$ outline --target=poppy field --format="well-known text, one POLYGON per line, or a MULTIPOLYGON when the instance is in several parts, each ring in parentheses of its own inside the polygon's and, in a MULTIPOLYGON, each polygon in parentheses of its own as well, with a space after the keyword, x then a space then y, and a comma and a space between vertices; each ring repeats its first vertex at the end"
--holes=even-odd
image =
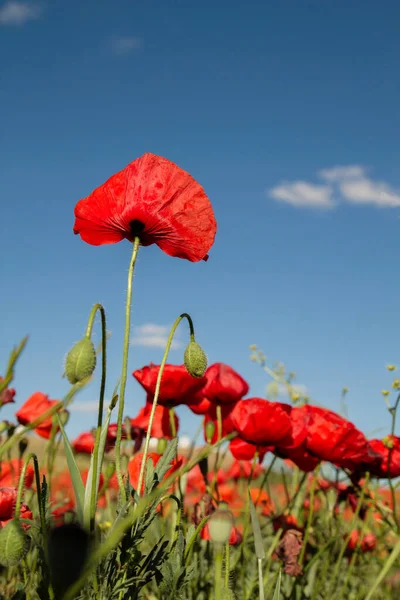
POLYGON ((293 384, 293 375, 280 366, 270 368, 261 349, 251 345, 250 357, 271 379, 268 398, 253 397, 247 380, 222 360, 208 365, 206 351, 196 341, 196 328, 189 311, 178 316, 172 326, 161 364, 148 364, 132 372, 129 360, 133 279, 138 254, 153 244, 172 258, 195 262, 208 259, 218 230, 212 206, 202 186, 190 174, 166 159, 147 152, 76 203, 73 232, 91 246, 124 242, 130 254, 126 295, 124 339, 120 379, 116 384, 107 380, 107 325, 105 308, 97 302, 90 311, 84 337, 67 352, 63 373, 72 387, 63 399, 53 399, 48 391, 35 391, 27 400, 18 397, 18 359, 28 340, 24 339, 11 351, 8 364, 1 367, 0 406, 15 403, 14 420, 0 422, 0 598, 19 600, 157 600, 387 600, 400 598, 400 437, 395 436, 400 387, 395 365, 386 366, 392 378, 392 390, 382 392, 387 408, 387 434, 381 439, 369 439, 346 417, 314 403, 293 384), (90 384, 95 371, 101 372, 97 418, 91 430, 68 436, 68 411, 78 392, 90 384), (199 434, 189 448, 180 444, 179 405, 188 407, 198 422, 199 434), (132 376, 143 389, 143 401, 132 416, 125 403, 127 378, 132 376), (178 326, 189 333, 181 364, 170 364, 169 353, 178 326), (92 340, 93 327, 101 329, 101 344, 97 349, 92 340), (286 389, 290 402, 279 402, 278 388, 286 389))

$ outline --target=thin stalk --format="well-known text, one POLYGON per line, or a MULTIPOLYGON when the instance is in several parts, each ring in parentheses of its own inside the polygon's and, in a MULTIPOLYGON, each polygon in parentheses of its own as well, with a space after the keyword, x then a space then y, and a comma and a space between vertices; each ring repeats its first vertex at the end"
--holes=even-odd
POLYGON ((90 521, 89 525, 90 531, 94 531, 94 524, 98 493, 97 476, 99 447, 102 425, 104 406, 104 400, 106 381, 106 363, 107 359, 106 352, 106 345, 107 339, 105 310, 101 304, 97 303, 93 307, 90 314, 86 332, 86 336, 89 340, 91 337, 93 325, 96 313, 100 311, 101 321, 102 358, 102 369, 98 412, 98 418, 93 457, 93 470, 90 505, 90 521))
POLYGON ((194 331, 193 322, 190 316, 186 313, 182 313, 175 321, 172 327, 169 335, 164 353, 159 369, 156 383, 155 392, 153 400, 145 442, 139 477, 137 493, 140 497, 141 493, 143 480, 144 479, 146 463, 148 454, 152 428, 160 390, 162 377, 175 332, 181 321, 186 318, 189 324, 191 339, 194 337, 194 331))
POLYGON ((138 237, 134 238, 133 249, 128 272, 128 277, 126 301, 125 316, 125 325, 123 351, 122 367, 119 398, 119 402, 117 424, 117 434, 115 448, 115 452, 116 472, 122 504, 126 504, 126 493, 121 470, 121 450, 122 428, 126 384, 127 378, 127 373, 129 349, 130 335, 131 305, 132 301, 132 283, 135 265, 140 242, 138 237))

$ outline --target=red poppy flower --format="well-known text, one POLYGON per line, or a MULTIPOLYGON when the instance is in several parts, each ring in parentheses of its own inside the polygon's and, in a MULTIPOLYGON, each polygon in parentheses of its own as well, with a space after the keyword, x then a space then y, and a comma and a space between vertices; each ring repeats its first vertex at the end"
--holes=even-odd
POLYGON ((377 542, 376 536, 372 533, 369 533, 361 537, 359 530, 352 530, 349 538, 347 548, 347 552, 351 554, 358 548, 363 553, 372 551, 375 549, 377 542))
MULTIPOLYGON (((23 519, 27 519, 31 520, 33 519, 33 515, 31 510, 30 509, 27 504, 23 503, 21 506, 20 511, 20 518, 23 519)), ((0 528, 3 527, 9 523, 14 518, 14 514, 12 512, 12 515, 8 518, 4 520, 0 520, 0 528)), ((22 523, 24 530, 28 530, 31 526, 27 523, 22 523)))
POLYGON ((88 432, 83 432, 71 443, 72 447, 76 453, 88 454, 90 455, 94 450, 95 441, 95 437, 92 431, 88 432))
POLYGON ((272 446, 257 446, 253 444, 247 442, 238 437, 230 441, 229 445, 229 449, 233 456, 238 460, 249 460, 251 461, 254 457, 256 452, 258 452, 258 462, 261 463, 266 453, 270 451, 271 453, 275 448, 272 446))
MULTIPOLYGON (((24 464, 24 460, 15 458, 8 461, 1 461, 0 468, 0 487, 10 487, 17 486, 24 464)), ((34 477, 34 470, 31 464, 28 464, 25 475, 24 486, 29 489, 32 485, 34 477)))
POLYGON ((263 468, 259 464, 253 465, 252 461, 246 460, 235 460, 230 467, 227 473, 227 477, 236 481, 240 479, 250 479, 248 478, 257 479, 264 472, 263 468))
POLYGON ((250 443, 267 446, 270 445, 289 446, 293 443, 292 432, 292 423, 290 418, 291 406, 277 402, 272 402, 259 398, 249 398, 251 399, 241 400, 234 406, 230 416, 234 428, 238 433, 241 438, 250 443))
POLYGON ((363 463, 372 457, 368 443, 363 433, 358 430, 353 424, 330 410, 310 405, 304 405, 297 410, 304 411, 307 421, 307 428, 306 449, 313 455, 321 460, 330 461, 336 465, 344 468, 355 469, 358 463, 363 463))
MULTIPOLYGON (((205 383, 205 378, 196 378, 189 374, 184 365, 176 365, 166 364, 163 371, 158 402, 165 406, 171 407, 181 404, 185 404, 202 388, 205 383)), ((135 371, 133 375, 146 391, 149 395, 154 396, 160 366, 151 364, 135 371)))
POLYGON ((378 439, 369 440, 369 445, 374 453, 377 457, 373 464, 365 470, 370 470, 371 474, 379 478, 394 478, 400 476, 400 437, 389 435, 382 440, 378 439), (390 469, 389 466, 389 458, 390 460, 390 469))
MULTIPOLYGON (((169 411, 164 405, 157 404, 151 434, 152 437, 159 438, 171 439, 174 437, 172 432, 169 411)), ((145 406, 141 409, 136 417, 131 419, 132 428, 137 428, 147 433, 152 405, 152 399, 149 395, 145 406)), ((179 419, 175 413, 174 417, 176 433, 179 429, 179 419)))
POLYGON ((0 521, 11 519, 13 516, 15 508, 17 496, 17 487, 0 487, 0 521))
POLYGON ((208 413, 212 405, 211 401, 209 400, 199 392, 199 393, 194 396, 193 400, 189 400, 186 404, 191 411, 195 414, 200 415, 204 415, 208 413))
POLYGON ((186 484, 186 491, 188 494, 194 492, 198 493, 202 495, 206 492, 206 483, 200 468, 198 464, 187 473, 186 484))
MULTIPOLYGON (((128 465, 128 469, 130 482, 133 488, 136 489, 139 483, 139 479, 143 453, 138 453, 129 461, 128 465)), ((183 462, 182 458, 174 459, 172 465, 165 475, 164 478, 166 479, 173 473, 180 468, 183 462)), ((154 452, 149 452, 147 460, 151 458, 154 467, 156 466, 162 455, 154 452)), ((144 483, 143 481, 141 494, 145 493, 144 492, 144 483)))
MULTIPOLYGON (((133 450, 135 454, 141 447, 144 436, 144 432, 142 428, 132 426, 130 429, 130 439, 134 442, 134 446, 133 450)), ((106 451, 107 451, 115 446, 117 435, 118 426, 117 423, 109 425, 107 434, 107 438, 106 451)), ((122 439, 126 439, 128 438, 125 426, 123 424, 122 429, 122 439)))
POLYGON ((311 454, 306 450, 305 446, 301 446, 296 448, 275 448, 275 454, 279 457, 285 459, 289 459, 296 466, 300 469, 305 472, 312 472, 316 468, 320 461, 320 459, 316 457, 311 454))
POLYGON ((249 389, 248 383, 233 369, 229 366, 223 363, 215 363, 209 366, 205 374, 206 382, 200 393, 207 398, 213 403, 226 404, 231 404, 235 403, 248 393, 249 389))
POLYGON ((295 516, 290 514, 286 515, 284 513, 273 518, 272 523, 274 531, 276 532, 280 530, 286 531, 291 529, 295 529, 301 532, 304 528, 300 527, 295 516))
POLYGON ((186 172, 171 161, 147 152, 110 178, 87 197, 79 201, 75 208, 74 234, 80 234, 84 241, 92 245, 112 244, 127 239, 133 243, 135 237, 139 237, 141 245, 146 246, 156 243, 167 255, 186 259, 195 262, 208 258, 207 254, 213 244, 216 232, 216 222, 211 204, 202 187, 186 172))
MULTIPOLYGON (((58 402, 57 400, 49 400, 48 396, 40 392, 36 392, 28 399, 16 413, 16 416, 19 422, 23 425, 27 425, 35 420, 58 402)), ((35 432, 40 436, 49 440, 52 428, 52 417, 47 417, 39 426, 35 428, 35 432)))
MULTIPOLYGON (((16 393, 15 389, 6 387, 6 388, 1 391, 0 394, 0 407, 4 405, 10 403, 15 402, 14 398, 16 393)), ((0 376, 0 385, 4 382, 4 378, 0 376)))

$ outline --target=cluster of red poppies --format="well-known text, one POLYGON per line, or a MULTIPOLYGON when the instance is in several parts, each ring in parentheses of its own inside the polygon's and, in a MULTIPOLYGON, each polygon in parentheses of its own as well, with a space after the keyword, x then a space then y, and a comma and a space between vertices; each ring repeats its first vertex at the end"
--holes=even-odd
MULTIPOLYGON (((243 398, 250 391, 247 382, 231 367, 222 363, 216 363, 209 366, 203 378, 194 378, 187 371, 184 365, 166 365, 163 374, 159 398, 151 433, 153 437, 171 439, 173 435, 169 410, 183 403, 196 414, 204 416, 204 426, 206 441, 215 443, 219 436, 236 435, 230 442, 230 449, 234 457, 241 460, 253 459, 256 452, 260 463, 267 452, 271 452, 280 458, 289 459, 303 471, 313 471, 320 461, 328 461, 338 467, 345 469, 355 478, 360 478, 367 472, 378 478, 396 477, 400 475, 400 438, 392 435, 379 439, 368 440, 352 423, 332 411, 309 404, 294 406, 280 402, 273 402, 260 398, 243 398), (218 411, 221 419, 218 424, 218 411)), ((151 364, 132 373, 147 393, 146 403, 137 416, 131 419, 129 430, 123 427, 123 438, 133 440, 135 452, 139 450, 149 425, 149 418, 160 366, 151 364)), ((35 392, 16 413, 19 423, 27 425, 57 403, 40 392, 35 392)), ((92 431, 81 433, 73 443, 74 449, 78 452, 91 454, 94 447, 94 436, 92 431)), ((35 430, 41 437, 49 438, 53 423, 52 418, 48 416, 35 430)), ((117 425, 111 424, 108 431, 107 450, 111 450, 115 445, 117 425)), ((179 426, 179 418, 174 414, 176 432, 179 426)))

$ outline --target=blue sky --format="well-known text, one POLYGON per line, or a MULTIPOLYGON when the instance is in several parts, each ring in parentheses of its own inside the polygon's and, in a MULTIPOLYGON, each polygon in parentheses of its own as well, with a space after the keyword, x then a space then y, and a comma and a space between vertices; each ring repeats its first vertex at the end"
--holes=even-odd
MULTIPOLYGON (((316 402, 338 410, 342 386, 348 386, 349 415, 367 434, 387 434, 389 420, 380 391, 390 386, 392 376, 385 369, 386 363, 400 364, 399 332, 400 180, 399 170, 400 78, 398 66, 400 5, 396 0, 355 2, 339 0, 261 0, 92 1, 0 2, 1 110, 0 132, 2 148, 0 166, 1 223, 0 373, 12 346, 28 333, 31 337, 16 372, 17 407, 38 389, 58 399, 69 389, 61 377, 65 352, 82 336, 92 303, 104 303, 110 332, 108 394, 119 377, 127 270, 131 250, 128 242, 93 248, 72 234, 74 204, 132 160, 148 151, 165 156, 192 174, 206 189, 218 219, 218 233, 208 263, 194 264, 164 255, 156 246, 140 250, 134 284, 133 325, 137 343, 131 347, 129 371, 162 358, 162 348, 152 346, 181 312, 189 311, 210 361, 228 362, 250 382, 252 395, 264 395, 267 378, 260 368, 249 361, 249 344, 258 344, 270 359, 283 361, 316 402)), ((94 424, 98 379, 76 399, 69 427, 72 436, 94 424)), ((139 385, 129 377, 125 412, 134 417, 145 400, 139 385)), ((199 421, 182 408, 182 431, 192 433, 199 421)), ((169 362, 181 363, 183 348, 177 344, 169 362)), ((1 417, 12 418, 14 408, 4 407, 1 417)), ((186 341, 186 325, 178 332, 181 345, 186 341)), ((101 339, 96 325, 95 340, 101 339)))

